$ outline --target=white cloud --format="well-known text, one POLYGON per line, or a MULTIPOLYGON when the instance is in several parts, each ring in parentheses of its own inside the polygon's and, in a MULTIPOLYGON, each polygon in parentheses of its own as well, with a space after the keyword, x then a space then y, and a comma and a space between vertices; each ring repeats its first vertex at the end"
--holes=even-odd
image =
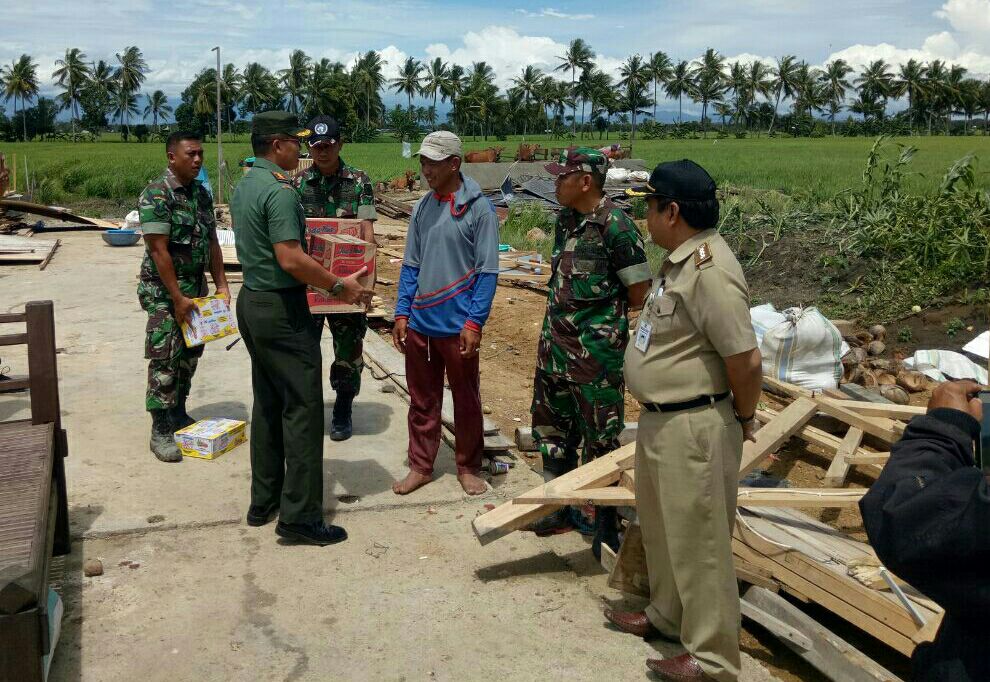
POLYGON ((553 8, 544 8, 536 12, 524 9, 517 9, 516 12, 530 18, 541 18, 548 17, 552 18, 578 21, 589 20, 595 18, 594 14, 585 13, 577 14, 571 14, 559 11, 553 8))

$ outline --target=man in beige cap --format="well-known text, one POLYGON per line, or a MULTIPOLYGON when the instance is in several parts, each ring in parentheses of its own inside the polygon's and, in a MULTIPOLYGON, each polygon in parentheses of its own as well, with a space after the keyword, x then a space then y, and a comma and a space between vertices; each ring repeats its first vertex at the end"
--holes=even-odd
POLYGON ((410 404, 408 419, 410 472, 392 486, 395 494, 405 495, 430 482, 440 441, 444 378, 445 373, 453 396, 457 478, 466 493, 473 495, 484 493, 488 486, 479 476, 484 446, 478 351, 484 326, 490 312, 498 277, 498 220, 493 204, 483 195, 477 182, 460 174, 462 158, 461 140, 451 132, 437 131, 425 137, 418 152, 422 176, 433 191, 416 203, 409 226, 392 337, 396 348, 405 355, 410 404))

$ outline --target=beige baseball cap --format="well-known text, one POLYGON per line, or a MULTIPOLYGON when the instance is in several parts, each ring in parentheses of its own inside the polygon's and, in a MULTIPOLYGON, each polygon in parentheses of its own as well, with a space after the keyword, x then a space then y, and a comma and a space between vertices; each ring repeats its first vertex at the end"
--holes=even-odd
POLYGON ((420 148, 415 154, 417 156, 421 155, 435 161, 440 161, 453 156, 463 157, 461 140, 454 133, 447 131, 436 131, 426 136, 422 142, 420 148))

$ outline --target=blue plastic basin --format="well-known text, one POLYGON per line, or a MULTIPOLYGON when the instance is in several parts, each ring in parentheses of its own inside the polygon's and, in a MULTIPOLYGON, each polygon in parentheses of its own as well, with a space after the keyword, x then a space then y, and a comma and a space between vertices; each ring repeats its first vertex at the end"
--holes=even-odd
POLYGON ((112 246, 130 246, 136 244, 141 238, 141 234, 134 230, 124 229, 119 229, 115 230, 107 230, 102 233, 102 237, 105 242, 112 246))

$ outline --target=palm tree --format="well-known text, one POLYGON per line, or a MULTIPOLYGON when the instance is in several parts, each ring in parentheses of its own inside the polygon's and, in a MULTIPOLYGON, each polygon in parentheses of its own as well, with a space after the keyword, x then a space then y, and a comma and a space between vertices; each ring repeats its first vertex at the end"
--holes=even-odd
POLYGON ((241 88, 243 81, 243 77, 236 67, 231 63, 227 63, 223 68, 220 78, 221 102, 226 114, 227 122, 227 130, 231 132, 231 110, 239 103, 241 96, 241 88))
MULTIPOLYGON (((586 69, 590 68, 596 55, 590 46, 580 37, 571 41, 564 55, 556 57, 561 63, 553 70, 558 71, 571 70, 572 74, 571 90, 573 91, 576 81, 576 73, 578 69, 586 69)), ((576 133, 576 99, 572 108, 573 123, 572 128, 572 134, 576 133)))
MULTIPOLYGON (((737 61, 730 65, 726 82, 728 87, 733 93, 733 106, 730 110, 737 128, 746 116, 747 111, 753 100, 754 96, 750 90, 747 70, 745 65, 737 61)), ((723 128, 725 116, 723 113, 723 128)))
POLYGON ((309 72, 302 95, 305 103, 304 110, 307 116, 330 114, 333 110, 335 102, 333 87, 335 79, 340 78, 344 72, 343 65, 339 62, 334 62, 327 58, 323 58, 318 62, 313 64, 309 72))
POLYGON ((860 88, 861 98, 863 91, 867 91, 867 99, 877 100, 881 105, 879 111, 881 119, 885 116, 887 100, 894 92, 894 76, 889 66, 883 59, 872 61, 853 82, 860 88))
POLYGON ((694 82, 693 75, 688 61, 680 61, 673 69, 670 77, 664 86, 664 90, 669 97, 673 98, 677 98, 679 109, 678 123, 682 124, 682 99, 684 95, 690 95, 693 88, 694 82))
MULTIPOLYGON (((606 109, 606 100, 613 96, 612 77, 596 68, 590 77, 589 90, 589 94, 591 106, 591 111, 590 115, 593 121, 606 109)), ((606 120, 606 131, 607 129, 608 121, 606 120)))
MULTIPOLYGON (((39 85, 37 74, 37 65, 28 54, 22 54, 20 58, 12 63, 9 67, 4 67, 1 77, 4 90, 4 100, 14 99, 14 105, 15 117, 17 112, 17 101, 19 97, 21 104, 21 113, 25 110, 27 102, 37 96, 39 85)), ((22 140, 27 141, 26 115, 22 115, 23 131, 22 140)))
POLYGON ((822 73, 822 79, 824 87, 824 92, 829 108, 832 133, 835 134, 835 116, 842 108, 847 92, 852 86, 847 78, 853 70, 844 59, 835 59, 825 65, 825 69, 822 73))
POLYGON ((648 65, 644 63, 641 56, 637 54, 628 58, 619 68, 621 79, 618 84, 624 88, 627 110, 631 112, 632 124, 630 145, 635 141, 636 122, 640 107, 650 104, 644 92, 651 79, 651 73, 648 65))
POLYGON ((512 79, 515 89, 523 98, 525 114, 523 120, 524 124, 523 135, 525 137, 528 131, 528 123, 530 108, 530 99, 537 96, 544 75, 541 70, 531 65, 527 65, 522 71, 518 77, 512 79))
POLYGON ((58 67, 51 75, 64 90, 56 99, 62 108, 70 110, 73 134, 75 140, 76 124, 79 117, 78 110, 79 101, 90 74, 89 66, 85 63, 86 55, 78 48, 72 48, 66 50, 64 59, 58 59, 54 64, 58 67))
POLYGON ((144 117, 151 115, 153 120, 153 125, 157 131, 159 128, 159 118, 164 118, 173 112, 172 107, 168 104, 168 100, 165 94, 162 90, 156 90, 150 95, 146 95, 147 101, 147 105, 142 113, 144 117))
POLYGON ((692 75, 695 83, 692 96, 695 101, 702 103, 702 134, 706 136, 706 123, 708 103, 720 100, 725 88, 724 57, 712 48, 708 48, 700 60, 694 63, 692 75))
POLYGON ((412 110, 411 98, 420 91, 421 74, 423 67, 421 63, 412 57, 407 57, 397 77, 390 80, 391 88, 398 93, 403 93, 407 94, 408 109, 412 110))
POLYGON ((917 112, 916 108, 918 96, 925 88, 925 66, 913 58, 901 64, 897 76, 893 82, 893 86, 898 94, 906 94, 908 99, 908 112, 912 135, 914 131, 914 124, 917 117, 917 112))
POLYGON ((373 110, 378 107, 377 94, 386 84, 386 80, 382 72, 382 68, 386 63, 376 51, 368 51, 358 58, 352 70, 352 77, 365 95, 366 105, 366 125, 370 127, 373 110))
POLYGON ((743 81, 748 98, 746 110, 747 122, 756 111, 757 97, 761 96, 768 100, 773 87, 773 82, 769 68, 763 61, 753 60, 745 70, 743 81))
POLYGON ((990 81, 986 81, 981 85, 978 100, 979 104, 984 116, 984 135, 990 135, 990 81))
POLYGON ((658 86, 662 84, 666 84, 673 74, 673 64, 670 58, 663 51, 659 51, 651 55, 650 59, 647 65, 653 81, 654 89, 653 121, 656 121, 656 111, 658 100, 658 86))
POLYGON ((465 86, 465 70, 461 65, 455 64, 450 65, 446 76, 441 83, 440 89, 442 101, 450 101, 453 107, 456 122, 456 117, 463 113, 457 105, 459 97, 463 94, 465 86))
POLYGON ((112 107, 114 99, 119 89, 115 75, 115 69, 104 60, 100 60, 92 66, 88 82, 85 87, 86 94, 94 101, 99 103, 101 117, 105 117, 112 107))
POLYGON ((241 100, 243 106, 242 113, 248 112, 255 115, 267 107, 274 106, 278 98, 278 87, 275 78, 268 69, 256 62, 252 62, 245 67, 241 82, 240 90, 241 100))
POLYGON ((112 113, 117 118, 121 125, 125 127, 129 137, 129 127, 126 123, 132 115, 137 115, 139 111, 137 103, 137 98, 135 94, 121 88, 117 91, 112 113))
POLYGON ((431 126, 436 127, 435 115, 438 95, 442 90, 445 82, 449 75, 449 70, 448 66, 440 57, 436 57, 425 69, 420 89, 421 94, 428 97, 432 97, 433 103, 432 109, 431 126))
POLYGON ((776 97, 774 105, 774 111, 767 134, 772 133, 780 103, 782 97, 790 98, 795 94, 796 88, 796 74, 798 66, 797 59, 794 55, 787 55, 778 59, 776 67, 772 71, 772 76, 774 80, 774 88, 776 92, 776 97))
POLYGON ((823 89, 821 83, 821 72, 817 69, 812 67, 806 62, 802 60, 798 65, 795 76, 795 84, 796 88, 794 106, 795 114, 806 114, 811 117, 814 110, 820 109, 824 103, 823 89))
POLYGON ((290 54, 289 67, 278 72, 282 83, 289 97, 289 108, 291 112, 298 113, 302 100, 302 94, 309 79, 311 67, 311 59, 303 50, 297 49, 290 54))
POLYGON ((127 46, 122 53, 115 54, 118 64, 115 75, 119 92, 116 111, 123 115, 121 122, 129 134, 129 118, 132 113, 137 114, 136 95, 145 79, 148 66, 138 46, 127 46), (131 107, 121 105, 125 100, 129 102, 133 99, 133 113, 131 107), (121 94, 129 96, 123 98, 121 94))
POLYGON ((967 70, 966 68, 959 65, 952 65, 946 75, 942 89, 941 106, 946 118, 946 135, 949 135, 951 131, 951 118, 954 111, 960 109, 959 105, 963 94, 963 84, 967 70))

